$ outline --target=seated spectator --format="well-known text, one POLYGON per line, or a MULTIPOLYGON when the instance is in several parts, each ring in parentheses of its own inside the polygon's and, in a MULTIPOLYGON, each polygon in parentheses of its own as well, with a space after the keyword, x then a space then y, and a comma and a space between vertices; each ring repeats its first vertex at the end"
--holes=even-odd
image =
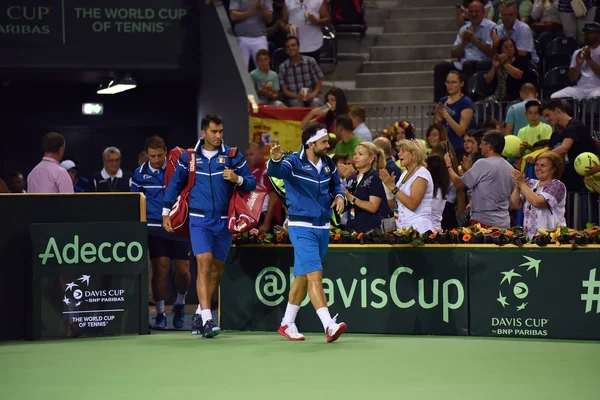
POLYGON ((286 100, 286 104, 291 107, 318 107, 322 105, 323 101, 319 96, 321 94, 323 74, 314 58, 299 54, 299 43, 298 39, 294 37, 289 37, 285 44, 286 52, 289 57, 285 62, 281 64, 279 72, 280 85, 286 100))
POLYGON ((301 1, 293 0, 286 0, 286 3, 289 15, 289 24, 296 27, 296 34, 301 44, 300 49, 301 54, 314 58, 318 65, 320 59, 320 52, 323 45, 323 38, 322 27, 331 23, 327 1, 325 0, 305 0, 301 1))
POLYGON ((571 5, 571 0, 558 0, 558 6, 559 16, 562 24, 563 30, 565 36, 580 39, 579 33, 584 25, 593 22, 597 11, 594 5, 594 0, 582 0, 587 11, 585 15, 581 17, 576 16, 571 5))
POLYGON ((584 39, 586 46, 578 50, 573 54, 568 75, 569 82, 575 86, 565 88, 552 94, 550 98, 560 98, 569 97, 581 100, 600 96, 600 23, 593 22, 585 25, 584 30, 585 34, 584 39))
POLYGON ((535 166, 535 173, 538 179, 526 179, 522 172, 513 169, 511 175, 515 183, 515 187, 510 197, 510 209, 523 209, 524 214, 523 231, 529 240, 538 232, 538 228, 554 229, 558 226, 562 227, 566 226, 565 215, 565 208, 567 193, 566 187, 559 179, 562 173, 563 159, 554 152, 546 152, 538 155, 535 166))
POLYGON ((283 106, 284 104, 278 100, 280 93, 279 78, 276 72, 270 70, 270 55, 268 49, 260 49, 256 55, 256 62, 257 68, 249 73, 258 96, 257 103, 260 104, 270 106, 283 106))
POLYGON ((512 105, 508 108, 505 120, 505 125, 503 131, 505 136, 510 134, 517 135, 520 129, 528 125, 528 121, 525 114, 525 106, 529 101, 537 99, 538 95, 537 91, 534 85, 530 83, 526 83, 521 86, 519 94, 521 102, 512 105))
POLYGON ((86 192, 129 192, 131 184, 131 174, 123 172, 120 167, 121 159, 121 153, 119 149, 115 147, 107 147, 103 153, 104 168, 100 171, 94 173, 91 178, 86 188, 86 192))
POLYGON ((559 101, 555 100, 548 100, 541 103, 541 110, 545 119, 550 124, 562 128, 561 138, 563 142, 552 151, 563 157, 568 154, 568 161, 565 166, 563 181, 569 191, 575 191, 584 190, 583 177, 576 172, 573 164, 577 156, 584 152, 590 152, 597 155, 596 144, 589 131, 582 122, 569 116, 565 111, 563 104, 559 101))
POLYGON ((443 125, 446 130, 448 137, 456 152, 460 160, 464 152, 463 148, 462 137, 469 128, 473 126, 475 122, 473 117, 475 108, 473 102, 468 96, 464 96, 461 89, 464 85, 464 81, 461 75, 458 71, 451 71, 446 78, 446 86, 448 95, 441 98, 435 109, 435 122, 443 125))
POLYGON ((29 174, 27 178, 27 187, 29 193, 74 193, 73 184, 66 170, 59 165, 64 156, 65 146, 65 141, 63 136, 55 132, 51 132, 45 135, 43 142, 44 155, 42 160, 29 174))
POLYGON ((353 158, 356 147, 361 143, 361 139, 354 134, 353 129, 352 122, 348 116, 341 116, 337 118, 336 125, 336 134, 339 140, 335 148, 335 154, 344 153, 353 158))
POLYGON ((490 33, 492 28, 496 26, 492 21, 484 18, 484 4, 479 0, 471 0, 468 6, 468 13, 470 21, 460 28, 457 36, 451 51, 451 57, 459 60, 453 63, 445 62, 436 65, 434 69, 434 101, 436 101, 445 95, 444 81, 451 70, 455 69, 462 70, 466 80, 478 70, 487 70, 491 64, 491 57, 494 53, 490 33))
POLYGON ((522 143, 521 146, 521 150, 522 154, 527 154, 533 149, 535 144, 543 140, 549 140, 552 135, 552 127, 549 125, 540 121, 540 102, 536 100, 533 100, 526 103, 526 115, 529 125, 519 130, 518 136, 522 143))
POLYGON ((452 183, 458 190, 466 188, 470 191, 471 205, 471 226, 478 223, 484 228, 495 226, 506 228, 510 228, 509 199, 514 187, 514 183, 511 174, 513 167, 501 156, 505 143, 503 134, 498 131, 487 131, 481 141, 481 153, 483 157, 473 164, 472 168, 465 172, 462 177, 458 176, 452 167, 452 161, 450 155, 446 154, 445 159, 452 183))
POLYGON ((497 49, 497 54, 493 56, 492 67, 485 76, 485 83, 495 88, 493 95, 489 96, 486 100, 499 101, 512 101, 518 98, 521 85, 525 75, 525 71, 529 68, 527 57, 517 55, 514 41, 508 37, 500 39, 497 49))
POLYGON ((272 0, 252 0, 248 1, 234 0, 230 0, 229 7, 229 14, 237 40, 247 67, 250 65, 250 60, 255 60, 259 50, 264 49, 268 49, 268 44, 266 35, 267 29, 267 24, 271 22, 273 14, 272 0))
MULTIPOLYGON (((357 172, 348 178, 348 184, 344 191, 347 200, 348 220, 346 227, 347 231, 365 232, 381 228, 381 209, 382 203, 387 201, 383 185, 380 179, 378 170, 385 168, 385 156, 382 150, 378 149, 372 142, 362 142, 356 147, 354 157, 354 166, 357 172)), ((344 170, 352 167, 344 166, 344 170)))
POLYGON ((517 20, 517 7, 514 2, 509 1, 502 4, 500 8, 502 24, 491 30, 490 35, 493 42, 493 48, 497 50, 501 39, 507 37, 511 38, 514 42, 517 50, 517 54, 521 56, 526 57, 535 64, 539 63, 539 58, 536 52, 531 28, 525 23, 517 20))
POLYGON ((354 133, 364 142, 371 142, 373 139, 372 133, 365 123, 366 117, 366 113, 364 107, 359 106, 355 106, 350 109, 349 116, 352 121, 354 129, 354 133))
POLYGON ((543 51, 554 38, 561 37, 563 33, 563 31, 558 9, 558 0, 534 0, 533 7, 531 14, 532 19, 536 21, 531 26, 532 30, 536 33, 540 48, 543 51))
POLYGON ((9 183, 9 188, 11 193, 26 193, 25 187, 26 181, 22 173, 20 172, 16 172, 11 175, 9 183))
POLYGON ((402 140, 398 143, 399 155, 402 165, 406 168, 397 184, 385 169, 380 169, 380 177, 385 187, 389 208, 398 210, 397 228, 400 229, 412 227, 420 233, 434 230, 431 218, 433 194, 433 181, 431 175, 425 166, 426 156, 426 149, 419 140, 402 140))
POLYGON ((427 168, 432 177, 433 185, 433 193, 431 219, 433 226, 433 230, 438 230, 442 229, 442 218, 451 185, 448 171, 443 161, 442 157, 438 154, 430 154, 427 158, 427 168))
POLYGON ((318 122, 324 124, 327 128, 329 132, 335 132, 335 125, 337 117, 348 114, 349 109, 344 91, 339 88, 332 88, 327 93, 325 97, 326 99, 326 104, 321 107, 317 107, 311 110, 303 119, 300 124, 301 129, 305 129, 310 123, 318 122))

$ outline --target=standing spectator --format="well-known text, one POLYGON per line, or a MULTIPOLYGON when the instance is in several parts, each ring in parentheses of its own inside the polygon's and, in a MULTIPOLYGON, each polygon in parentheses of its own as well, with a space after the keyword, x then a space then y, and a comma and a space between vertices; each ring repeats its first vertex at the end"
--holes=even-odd
POLYGON ((273 14, 272 21, 267 26, 267 38, 269 46, 269 50, 272 52, 276 49, 284 47, 285 42, 290 28, 286 22, 288 19, 288 11, 285 0, 273 0, 273 14))
POLYGON ((536 88, 532 83, 526 83, 521 86, 520 95, 521 102, 516 104, 511 105, 508 109, 505 120, 505 124, 503 132, 505 136, 510 134, 517 135, 520 129, 528 125, 528 121, 525 114, 525 104, 532 100, 536 100, 538 96, 536 88))
MULTIPOLYGON (((579 33, 584 25, 593 22, 597 11, 593 4, 593 0, 582 0, 585 8, 588 11, 582 16, 577 16, 572 7, 572 2, 569 0, 558 0, 558 6, 559 16, 562 23, 563 31, 565 36, 579 39, 579 33)), ((577 11, 583 11, 582 9, 577 11)))
POLYGON ((29 193, 74 193, 73 184, 66 170, 59 165, 64 156, 65 146, 65 141, 63 136, 57 133, 52 132, 45 135, 43 142, 44 156, 42 160, 29 174, 27 178, 27 185, 29 193))
POLYGON ((100 171, 93 174, 86 189, 87 192, 130 192, 131 177, 131 173, 125 173, 120 169, 121 157, 121 153, 119 149, 115 147, 107 147, 103 153, 104 168, 100 171))
POLYGON ((326 0, 286 0, 286 4, 289 16, 289 24, 294 25, 296 29, 297 36, 301 43, 300 48, 300 52, 304 55, 314 58, 318 64, 320 60, 320 52, 323 45, 323 38, 322 27, 328 25, 331 21, 326 0))
MULTIPOLYGON (((348 179, 348 184, 344 191, 348 204, 347 208, 349 215, 346 229, 350 231, 363 232, 380 228, 382 217, 381 207, 383 203, 387 202, 384 188, 379 176, 379 171, 385 167, 385 156, 382 150, 377 148, 372 142, 363 142, 357 146, 354 156, 354 166, 357 172, 348 179)), ((350 169, 349 165, 343 168, 350 169)))
POLYGON ((354 129, 354 133, 364 142, 370 142, 373 140, 373 136, 370 130, 365 123, 366 117, 366 113, 364 107, 360 106, 355 106, 350 109, 349 116, 352 121, 354 129))
POLYGON ((380 177, 386 188, 386 195, 390 208, 398 209, 397 229, 412 227, 421 233, 433 230, 433 224, 431 219, 433 192, 433 181, 431 175, 425 166, 426 156, 426 150, 420 141, 408 140, 403 140, 398 143, 399 155, 402 165, 406 169, 402 174, 397 184, 385 169, 380 170, 380 177))
POLYGON ((499 101, 512 101, 518 98, 521 85, 525 77, 525 73, 529 68, 528 61, 526 56, 521 56, 516 53, 516 46, 514 41, 508 37, 503 37, 500 41, 496 50, 497 52, 492 61, 492 67, 485 76, 485 83, 495 88, 493 95, 489 96, 486 100, 499 101))
POLYGON ((575 171, 573 163, 578 155, 584 152, 590 152, 597 155, 596 144, 589 131, 582 122, 569 116, 565 111, 564 107, 560 101, 554 100, 542 101, 541 109, 545 119, 552 125, 562 128, 561 139, 562 137, 562 143, 552 151, 563 157, 568 155, 568 161, 565 166, 563 181, 569 191, 576 191, 584 189, 583 178, 575 171))
POLYGON ((271 22, 273 15, 272 0, 231 0, 229 6, 229 13, 231 20, 234 24, 234 30, 247 67, 250 65, 250 60, 256 60, 257 53, 261 49, 268 49, 268 44, 266 35, 267 29, 267 24, 271 22))
POLYGON ((583 30, 585 33, 584 38, 585 46, 577 51, 573 54, 568 75, 569 84, 576 84, 571 87, 567 87, 552 94, 550 98, 557 98, 570 97, 578 99, 587 99, 600 96, 600 23, 596 22, 586 24, 583 30))
POLYGON ((559 16, 558 5, 558 0, 534 0, 531 16, 535 21, 531 26, 532 30, 537 34, 537 39, 539 43, 539 48, 543 51, 553 38, 561 37, 563 33, 562 24, 559 16))
POLYGON ((327 93, 325 97, 326 101, 325 105, 321 107, 317 107, 311 110, 303 119, 300 125, 303 130, 311 123, 317 122, 325 125, 329 133, 335 132, 335 125, 337 117, 347 115, 349 111, 349 109, 344 91, 339 88, 332 88, 327 93))
MULTIPOLYGON (((552 135, 552 127, 549 125, 540 121, 540 102, 536 100, 533 100, 526 103, 526 115, 529 122, 529 125, 519 130, 518 136, 522 143, 521 146, 521 151, 526 154, 530 152, 535 144, 543 140, 549 140, 552 135)), ((560 169, 562 173, 562 165, 560 169)))
POLYGON ((335 153, 343 153, 347 154, 351 157, 354 157, 354 152, 357 146, 361 143, 361 139, 356 136, 353 131, 353 127, 352 122, 348 116, 342 116, 337 119, 336 126, 336 133, 340 140, 336 146, 335 153))
POLYGON ((519 170, 513 170, 511 175, 515 183, 515 187, 510 197, 510 208, 515 209, 524 209, 524 218, 523 229, 526 236, 530 239, 538 232, 538 228, 553 229, 558 226, 562 227, 566 226, 565 217, 565 208, 567 191, 565 186, 559 179, 562 173, 563 159, 557 154, 553 152, 546 152, 539 155, 536 160, 535 169, 536 179, 527 179, 519 170))
POLYGON ((441 143, 449 141, 445 128, 440 124, 436 124, 434 123, 427 128, 426 135, 426 144, 429 149, 433 149, 433 148, 441 143))
POLYGON ((300 43, 296 37, 289 37, 285 44, 286 52, 289 57, 280 67, 279 74, 280 84, 288 106, 293 107, 319 107, 324 101, 318 96, 321 95, 323 74, 314 58, 308 56, 300 55, 299 50, 300 43))
POLYGON ((518 20, 518 13, 516 3, 509 1, 502 4, 500 8, 502 24, 491 30, 490 35, 493 42, 493 48, 497 49, 501 39, 505 37, 510 37, 515 43, 518 55, 528 57, 535 64, 539 63, 539 58, 536 52, 531 28, 525 23, 518 20))
POLYGON ((461 162, 462 173, 463 173, 470 169, 475 162, 482 157, 480 149, 481 144, 481 140, 486 131, 487 130, 473 130, 468 132, 463 136, 464 152, 465 152, 462 159, 457 159, 461 162))
POLYGON ((464 85, 464 81, 461 75, 458 71, 451 71, 446 78, 446 87, 449 95, 442 97, 435 109, 435 122, 443 125, 446 130, 449 140, 460 160, 464 152, 463 148, 462 137, 465 133, 474 123, 473 117, 475 108, 473 103, 469 96, 463 96, 462 89, 464 85))
POLYGON ((479 223, 483 227, 497 226, 503 228, 510 228, 509 199, 514 187, 514 183, 511 174, 513 167, 501 156, 505 143, 503 134, 498 131, 488 131, 482 138, 480 147, 483 158, 474 163, 472 168, 463 174, 462 178, 453 170, 451 156, 447 153, 445 157, 446 165, 450 174, 451 181, 458 190, 466 188, 470 191, 471 203, 471 225, 479 223))
POLYGON ((492 47, 492 39, 490 35, 491 30, 496 26, 492 21, 484 18, 485 11, 483 3, 478 0, 472 0, 468 6, 468 14, 470 21, 461 27, 451 50, 451 56, 458 60, 452 64, 448 62, 437 64, 434 69, 434 101, 436 101, 445 95, 444 81, 451 70, 455 69, 462 70, 466 80, 478 70, 487 70, 491 64, 491 57, 494 53, 494 47, 492 47))
POLYGON ((438 230, 442 229, 442 219, 448 197, 451 184, 448 170, 445 165, 442 158, 439 154, 430 154, 427 158, 427 168, 432 177, 433 185, 433 193, 431 219, 433 226, 433 230, 438 230))
POLYGON ((22 173, 20 172, 16 172, 10 176, 10 184, 9 188, 11 193, 26 193, 25 186, 26 181, 22 173))
POLYGON ((258 96, 258 104, 273 106, 283 106, 283 103, 277 99, 279 99, 280 91, 279 78, 277 73, 269 69, 270 63, 270 55, 268 49, 260 49, 256 55, 256 62, 257 68, 249 73, 258 96))

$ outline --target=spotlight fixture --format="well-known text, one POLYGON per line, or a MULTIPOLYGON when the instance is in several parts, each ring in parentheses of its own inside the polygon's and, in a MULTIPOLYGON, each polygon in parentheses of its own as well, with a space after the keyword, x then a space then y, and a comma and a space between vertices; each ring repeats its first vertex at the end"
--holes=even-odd
POLYGON ((119 93, 136 88, 137 84, 136 84, 135 80, 128 76, 120 79, 115 79, 109 82, 108 85, 103 85, 97 90, 97 94, 115 94, 119 93))

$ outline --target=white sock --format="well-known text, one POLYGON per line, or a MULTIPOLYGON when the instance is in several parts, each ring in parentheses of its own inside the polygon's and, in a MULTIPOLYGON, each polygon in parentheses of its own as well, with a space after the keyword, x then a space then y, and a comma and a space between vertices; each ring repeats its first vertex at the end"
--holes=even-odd
POLYGON ((177 293, 177 297, 175 303, 177 305, 184 305, 185 303, 185 298, 186 294, 180 294, 178 291, 177 293))
POLYGON ((157 315, 165 312, 165 307, 164 302, 165 304, 164 300, 162 301, 156 301, 155 304, 156 311, 157 315))
POLYGON ((205 323, 209 320, 212 320, 212 311, 209 309, 203 309, 205 310, 201 310, 201 317, 202 315, 203 324, 207 324, 205 323))
POLYGON ((196 309, 195 314, 197 314, 201 315, 201 307, 202 306, 198 305, 197 310, 196 309))
POLYGON ((329 311, 327 307, 322 307, 316 311, 319 317, 320 318, 324 328, 326 330, 330 323, 331 323, 332 319, 330 315, 329 311))
POLYGON ((285 313, 283 319, 281 323, 282 326, 288 325, 295 322, 295 319, 300 308, 300 306, 299 305, 295 305, 288 302, 285 313))

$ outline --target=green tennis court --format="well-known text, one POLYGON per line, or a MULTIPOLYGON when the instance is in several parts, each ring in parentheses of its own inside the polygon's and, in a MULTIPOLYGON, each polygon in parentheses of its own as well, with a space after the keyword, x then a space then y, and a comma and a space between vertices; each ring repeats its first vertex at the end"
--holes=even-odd
POLYGON ((185 332, 164 332, 151 335, 35 342, 0 343, 0 397, 7 400, 34 399, 86 400, 105 399, 316 399, 513 399, 575 400, 600 398, 600 342, 533 340, 345 334, 338 342, 327 345, 323 334, 308 334, 306 342, 289 342, 274 333, 225 332, 216 339, 210 340, 194 337, 185 332))

